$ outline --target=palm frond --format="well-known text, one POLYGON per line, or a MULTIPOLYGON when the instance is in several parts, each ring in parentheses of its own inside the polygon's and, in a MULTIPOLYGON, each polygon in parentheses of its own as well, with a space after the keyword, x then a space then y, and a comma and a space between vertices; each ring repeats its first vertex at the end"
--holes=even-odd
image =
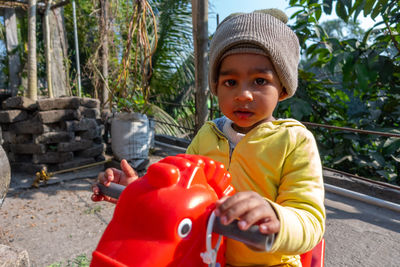
POLYGON ((192 68, 186 68, 191 65, 188 59, 193 51, 192 40, 192 24, 191 1, 187 0, 158 0, 153 2, 154 9, 157 14, 158 20, 158 33, 159 40, 157 48, 152 60, 153 64, 153 77, 150 85, 155 91, 170 95, 185 89, 186 85, 190 79, 194 81, 188 73, 192 68), (184 67, 186 70, 185 75, 178 71, 184 67), (177 76, 178 73, 182 74, 177 76))
POLYGON ((155 105, 151 105, 152 114, 154 114, 153 118, 155 122, 155 133, 157 134, 161 134, 173 136, 181 138, 186 138, 192 134, 190 129, 189 126, 184 123, 176 121, 175 119, 162 109, 159 107, 155 105))

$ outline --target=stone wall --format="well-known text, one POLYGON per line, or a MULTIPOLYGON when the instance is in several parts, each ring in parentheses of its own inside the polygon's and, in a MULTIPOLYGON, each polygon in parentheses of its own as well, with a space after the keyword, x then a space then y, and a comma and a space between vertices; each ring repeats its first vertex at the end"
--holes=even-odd
POLYGON ((3 148, 6 152, 13 170, 25 171, 33 174, 45 167, 50 171, 62 170, 104 160, 105 145, 103 139, 104 128, 100 116, 100 103, 97 99, 72 97, 65 97, 33 101, 24 97, 12 97, 3 101, 0 113, 0 125, 2 129, 3 148))

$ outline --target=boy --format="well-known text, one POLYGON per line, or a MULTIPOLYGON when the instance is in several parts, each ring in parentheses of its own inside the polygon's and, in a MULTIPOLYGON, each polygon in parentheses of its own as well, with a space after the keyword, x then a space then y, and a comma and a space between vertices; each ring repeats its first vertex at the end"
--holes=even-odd
MULTIPOLYGON (((232 175, 232 183, 238 192, 234 196, 218 200, 216 212, 223 224, 229 224, 235 219, 239 218, 238 227, 244 230, 257 223, 261 232, 267 234, 276 234, 276 239, 270 252, 256 251, 239 242, 227 239, 226 263, 231 266, 302 266, 298 255, 312 249, 322 238, 325 224, 324 195, 321 164, 316 144, 312 134, 300 123, 292 119, 275 120, 272 114, 278 103, 294 94, 297 87, 297 68, 299 57, 299 44, 295 33, 280 20, 264 11, 258 11, 253 13, 231 15, 220 24, 211 42, 210 51, 209 85, 212 93, 217 96, 221 111, 225 116, 205 124, 196 135, 186 153, 207 156, 224 164, 232 175)), ((109 169, 106 173, 107 181, 117 181, 132 178, 132 174, 120 172, 114 176, 114 172, 109 169)), ((99 179, 104 181, 104 175, 99 179)))

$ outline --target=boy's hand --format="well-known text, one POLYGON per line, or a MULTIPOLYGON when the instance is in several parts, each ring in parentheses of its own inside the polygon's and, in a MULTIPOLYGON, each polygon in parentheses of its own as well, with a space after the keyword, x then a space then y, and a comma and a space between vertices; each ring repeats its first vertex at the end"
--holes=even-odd
POLYGON ((234 219, 239 219, 238 226, 241 230, 246 230, 253 225, 259 225, 260 232, 264 234, 274 234, 279 232, 280 226, 280 222, 274 210, 271 206, 265 199, 255 192, 251 191, 246 191, 244 192, 239 192, 230 197, 224 197, 217 201, 216 205, 216 215, 220 217, 221 223, 225 225, 230 224, 234 219))
MULTIPOLYGON (((106 172, 100 172, 98 176, 97 183, 101 183, 105 185, 105 186, 109 186, 111 182, 127 186, 132 182, 138 178, 139 178, 137 173, 129 164, 126 160, 121 160, 121 170, 113 168, 109 168, 104 171, 106 172)), ((118 201, 108 196, 102 195, 98 186, 95 183, 92 187, 93 195, 92 193, 91 199, 94 201, 100 201, 104 200, 110 202, 115 203, 118 201)))

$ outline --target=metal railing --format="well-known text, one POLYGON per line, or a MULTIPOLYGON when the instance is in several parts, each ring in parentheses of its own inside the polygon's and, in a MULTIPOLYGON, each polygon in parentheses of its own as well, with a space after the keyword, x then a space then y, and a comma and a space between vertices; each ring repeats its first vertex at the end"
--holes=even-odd
MULTIPOLYGON (((332 130, 351 132, 362 134, 382 136, 387 137, 396 138, 400 138, 400 134, 384 132, 368 130, 346 127, 342 127, 331 125, 322 124, 309 122, 305 122, 301 121, 305 126, 319 128, 324 128, 332 130)), ((400 190, 398 186, 392 185, 388 183, 381 182, 356 175, 337 170, 326 167, 322 167, 326 170, 329 170, 335 172, 352 177, 353 178, 366 181, 384 186, 389 187, 396 190, 400 190)), ((166 122, 158 120, 153 120, 159 123, 164 124, 172 127, 176 127, 182 130, 188 131, 194 134, 195 130, 194 128, 186 127, 166 122)), ((164 102, 158 102, 156 103, 167 105, 171 105, 177 107, 187 107, 194 108, 194 105, 183 105, 178 103, 164 102)), ((209 108, 211 114, 215 114, 215 112, 220 110, 213 108, 209 108)))

